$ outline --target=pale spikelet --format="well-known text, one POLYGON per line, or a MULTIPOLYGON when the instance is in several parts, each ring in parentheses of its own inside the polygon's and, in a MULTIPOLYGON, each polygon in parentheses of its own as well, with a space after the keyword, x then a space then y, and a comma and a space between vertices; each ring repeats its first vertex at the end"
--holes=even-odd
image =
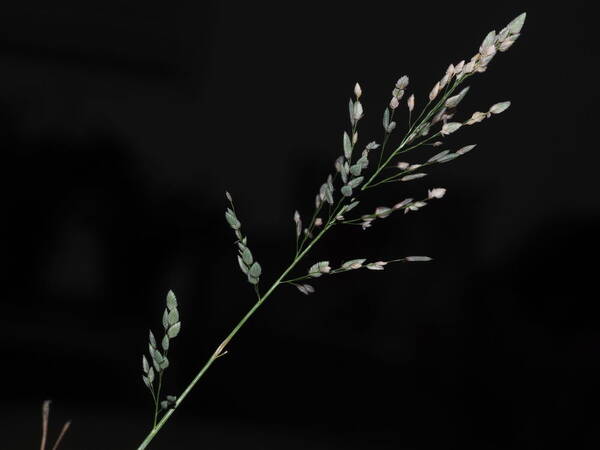
POLYGON ((338 173, 342 171, 342 169, 344 161, 344 156, 339 156, 336 160, 334 164, 335 169, 338 173))
POLYGON ((411 165, 407 162, 398 162, 396 166, 398 166, 396 167, 401 170, 405 170, 411 165))
POLYGON ((405 261, 414 262, 425 262, 432 261, 432 258, 425 256, 411 256, 404 258, 407 260, 405 261))
POLYGON ((455 153, 459 155, 463 155, 470 151, 476 147, 476 144, 471 144, 473 145, 468 145, 461 148, 455 152, 455 153))
POLYGON ((399 179, 403 182, 410 181, 424 177, 428 174, 425 173, 417 173, 413 174, 407 175, 399 179))
POLYGON ((429 97, 430 101, 433 101, 437 96, 439 92, 440 88, 440 84, 438 81, 434 86, 429 94, 429 97))
POLYGON ((403 95, 404 97, 405 90, 396 88, 394 88, 392 92, 392 96, 398 100, 402 99, 403 95))
POLYGON ((397 81, 396 86, 397 89, 402 90, 406 89, 406 88, 409 84, 409 77, 405 75, 404 75, 397 81))
POLYGON ((510 31, 508 27, 509 26, 506 26, 497 34, 496 39, 496 44, 502 43, 509 35, 510 31))
POLYGON ((362 94, 362 90, 358 82, 355 85, 354 89, 354 93, 356 97, 357 101, 361 96, 362 94))
POLYGON ((447 112, 443 114, 441 118, 444 123, 445 123, 454 117, 455 113, 453 112, 447 112))
POLYGON ((363 116, 363 109, 362 104, 358 101, 357 100, 354 104, 353 113, 353 117, 355 121, 356 121, 360 120, 363 116))
POLYGON ((440 89, 443 89, 448 83, 450 79, 450 78, 447 74, 440 80, 439 85, 440 83, 440 89))
POLYGON ((319 196, 322 202, 323 201, 324 201, 326 197, 327 186, 324 182, 324 184, 322 184, 319 190, 319 196))
POLYGON ((361 224, 362 229, 365 230, 368 228, 370 228, 372 225, 372 220, 364 220, 361 224))
POLYGON ((331 271, 331 267, 329 265, 329 261, 322 261, 317 263, 316 263, 309 268, 308 273, 309 276, 315 278, 320 277, 321 275, 329 273, 331 271))
POLYGON ((458 77, 459 74, 460 76, 465 64, 465 63, 464 59, 455 66, 455 73, 458 77))
POLYGON ((440 199, 444 196, 446 192, 446 188, 435 188, 428 191, 428 199, 440 199))
POLYGON ((480 52, 482 58, 487 58, 485 57, 493 56, 496 52, 496 46, 493 44, 483 48, 480 52))
POLYGON ((305 295, 309 295, 315 292, 315 290, 312 285, 306 284, 295 284, 296 288, 302 293, 305 295))
POLYGON ((493 44, 489 46, 483 49, 484 50, 480 53, 481 57, 479 61, 478 67, 478 71, 481 71, 481 68, 485 68, 493 58, 495 56, 496 52, 496 46, 493 44))
POLYGON ((470 119, 465 122, 466 125, 470 125, 481 122, 482 121, 487 117, 487 114, 482 112, 475 112, 470 119))
POLYGON ((431 120, 431 124, 433 125, 441 121, 446 111, 446 109, 444 106, 442 109, 435 114, 431 120))
POLYGON ((446 74, 449 78, 452 78, 454 76, 455 72, 455 68, 453 64, 450 64, 447 69, 446 74))
POLYGON ((408 205, 405 207, 404 212, 405 214, 410 211, 416 211, 425 206, 426 206, 426 203, 422 201, 418 201, 408 205))
POLYGON ((485 50, 494 45, 496 38, 496 34, 495 30, 491 30, 486 36, 480 46, 479 52, 483 54, 485 50))
POLYGON ((419 134, 422 136, 426 136, 429 132, 432 124, 428 123, 425 123, 419 130, 419 134))
POLYGON ((302 223, 300 215, 298 211, 297 210, 294 212, 294 216, 293 219, 295 223, 296 227, 296 235, 298 238, 301 234, 302 230, 302 223))
POLYGON ((349 270, 359 269, 366 260, 367 259, 355 259, 344 262, 341 266, 340 269, 349 270))
POLYGON ((469 91, 469 87, 464 87, 460 92, 460 93, 454 96, 447 99, 445 105, 445 106, 449 108, 454 108, 459 104, 469 91))
POLYGON ((508 50, 514 43, 517 40, 511 38, 504 41, 499 45, 498 49, 500 52, 504 52, 508 50))
POLYGON ((511 103, 510 101, 504 101, 506 102, 502 102, 494 104, 489 110, 490 113, 495 114, 499 114, 503 112, 509 108, 511 103))
POLYGON ((429 158, 427 162, 435 162, 444 157, 449 153, 449 150, 445 150, 443 151, 438 153, 430 158, 429 158))
POLYGON ((442 135, 448 135, 454 132, 460 128, 462 124, 458 122, 450 122, 443 125, 441 132, 442 135))
POLYGON ((524 12, 511 21, 507 26, 508 29, 510 34, 519 34, 525 22, 526 18, 526 13, 524 12))
POLYGON ((415 104, 415 99, 414 94, 411 94, 407 101, 407 105, 410 113, 411 112, 412 112, 414 108, 415 104))
POLYGON ((436 160, 437 163, 445 163, 453 160, 460 156, 459 155, 455 153, 449 153, 441 157, 436 160))
POLYGON ((413 200, 413 198, 408 198, 394 205, 392 209, 396 210, 404 208, 406 205, 410 204, 413 200))
POLYGON ((399 106, 399 102, 397 98, 396 97, 392 97, 392 98, 389 105, 392 110, 394 110, 399 106))
POLYGON ((393 211, 393 209, 388 207, 377 207, 374 214, 379 218, 385 218, 389 216, 393 211))
POLYGON ((237 218, 234 211, 232 209, 228 208, 226 211, 225 216, 226 219, 231 228, 235 230, 239 230, 241 226, 241 224, 237 218))
POLYGON ((476 61, 472 60, 464 66, 463 70, 463 74, 468 74, 473 72, 475 67, 475 62, 476 61))
POLYGON ((378 261, 376 262, 367 264, 365 267, 370 270, 384 270, 384 266, 388 263, 383 261, 378 261))

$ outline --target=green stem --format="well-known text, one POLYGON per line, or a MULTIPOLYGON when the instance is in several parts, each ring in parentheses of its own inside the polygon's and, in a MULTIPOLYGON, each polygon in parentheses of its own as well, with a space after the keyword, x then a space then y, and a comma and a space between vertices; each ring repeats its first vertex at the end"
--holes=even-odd
POLYGON ((158 376, 159 378, 158 382, 157 393, 155 399, 155 408, 153 425, 155 428, 157 423, 159 412, 160 399, 160 395, 162 384, 162 371, 161 371, 158 376))
POLYGON ((155 408, 155 413, 153 419, 153 427, 155 427, 157 422, 157 412, 156 414, 157 408, 157 402, 156 395, 154 391, 154 385, 152 384, 151 383, 149 389, 150 391, 154 402, 155 408))
POLYGON ((302 259, 311 249, 325 234, 334 224, 335 218, 330 220, 317 236, 309 243, 305 249, 296 256, 292 262, 282 273, 265 293, 253 306, 238 323, 229 334, 221 343, 212 355, 177 399, 172 409, 169 409, 147 435, 141 444, 139 445, 138 450, 144 450, 154 438, 179 406, 214 362, 218 358, 222 355, 227 345, 270 295, 282 284, 284 279, 288 274, 302 259))

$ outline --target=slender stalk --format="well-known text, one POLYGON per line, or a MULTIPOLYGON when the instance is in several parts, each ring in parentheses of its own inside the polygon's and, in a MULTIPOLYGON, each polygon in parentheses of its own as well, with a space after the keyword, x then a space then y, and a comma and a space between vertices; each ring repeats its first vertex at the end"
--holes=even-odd
POLYGON ((67 421, 63 426, 59 435, 53 447, 52 446, 52 450, 57 450, 64 437, 70 426, 71 422, 67 421))
MULTIPOLYGON (((160 397, 162 386, 163 371, 161 370, 158 375, 158 385, 156 394, 155 396, 153 392, 153 395, 155 403, 155 411, 153 424, 154 428, 156 426, 160 410, 160 397)), ((165 351, 165 355, 164 353, 165 359, 167 356, 167 351, 165 351)))
POLYGON ((158 415, 158 401, 156 395, 154 391, 154 385, 152 384, 151 383, 149 388, 154 402, 155 408, 155 410, 153 418, 153 427, 155 427, 157 423, 158 415))
POLYGON ((306 280, 310 278, 308 275, 304 275, 304 276, 299 277, 286 280, 282 280, 282 283, 294 283, 298 281, 301 281, 306 280))
POLYGON ((335 214, 315 238, 310 242, 304 250, 300 252, 264 294, 258 300, 237 324, 228 335, 221 343, 182 393, 177 399, 172 409, 169 409, 153 427, 139 446, 138 450, 145 450, 149 444, 183 401, 206 372, 219 357, 223 355, 226 347, 244 325, 253 315, 269 296, 282 284, 284 279, 289 273, 309 252, 312 248, 325 234, 335 223, 335 214))
POLYGON ((40 450, 46 450, 46 445, 48 429, 49 411, 50 405, 50 401, 46 400, 43 404, 42 409, 42 436, 40 446, 40 450))

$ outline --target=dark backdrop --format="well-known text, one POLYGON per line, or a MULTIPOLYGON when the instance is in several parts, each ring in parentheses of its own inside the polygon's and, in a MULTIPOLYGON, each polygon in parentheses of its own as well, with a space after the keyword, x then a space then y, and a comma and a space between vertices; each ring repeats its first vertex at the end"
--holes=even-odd
POLYGON ((363 86, 366 115, 360 134, 364 140, 381 139, 380 117, 397 77, 407 73, 420 105, 449 63, 472 56, 487 31, 500 28, 524 9, 529 13, 522 37, 509 52, 498 55, 486 73, 475 78, 461 108, 463 116, 502 100, 513 100, 510 111, 447 139, 451 146, 478 142, 478 148, 460 160, 431 171, 426 179, 381 190, 364 200, 368 206, 387 205, 436 185, 448 188, 448 196, 417 213, 390 218, 370 230, 347 229, 328 238, 310 260, 364 257, 375 259, 421 254, 436 257, 434 263, 392 266, 382 273, 363 271, 317 282, 317 294, 306 298, 293 289, 280 288, 230 346, 230 353, 214 366, 151 447, 157 449, 418 449, 595 448, 599 330, 596 312, 596 262, 599 209, 597 171, 600 160, 593 128, 597 124, 598 84, 595 32, 583 3, 527 5, 523 2, 200 2, 128 5, 112 2, 4 3, 0 14, 0 109, 4 276, 0 323, 1 377, 0 448, 38 448, 41 400, 53 399, 52 433, 69 417, 74 421, 63 449, 134 449, 148 429, 152 402, 141 380, 140 355, 145 351, 148 327, 159 328, 165 293, 172 288, 178 295, 184 328, 175 343, 167 380, 168 392, 179 393, 221 339, 255 300, 234 259, 233 235, 224 222, 225 188, 236 197, 240 218, 269 283, 285 265, 293 249, 293 210, 309 215, 315 192, 341 150, 341 131, 347 127, 347 101, 356 80, 363 86))

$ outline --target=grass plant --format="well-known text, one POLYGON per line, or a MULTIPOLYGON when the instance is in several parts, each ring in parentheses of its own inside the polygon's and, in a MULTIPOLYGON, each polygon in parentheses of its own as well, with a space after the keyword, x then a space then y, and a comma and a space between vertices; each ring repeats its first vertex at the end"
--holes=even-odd
POLYGON ((466 83, 472 77, 485 72, 496 55, 511 48, 520 35, 526 16, 524 12, 498 32, 492 31, 487 34, 473 57, 450 65, 433 87, 419 109, 417 97, 412 93, 404 99, 409 87, 409 77, 405 75, 399 78, 392 91, 392 95, 382 115, 383 137, 381 143, 370 141, 365 145, 359 146, 359 126, 364 116, 361 86, 357 83, 348 104, 349 129, 342 134, 341 153, 334 163, 333 170, 316 192, 313 210, 306 222, 296 210, 293 215, 295 253, 272 285, 262 288, 261 281, 262 269, 250 247, 249 239, 244 233, 231 193, 225 193, 228 204, 224 217, 235 235, 236 256, 241 271, 257 297, 254 304, 221 342, 179 396, 163 395, 165 374, 170 364, 168 357, 174 339, 180 332, 181 324, 175 294, 169 290, 162 319, 163 335, 159 342, 150 330, 147 355, 142 356, 143 381, 153 399, 152 427, 137 449, 144 450, 169 420, 214 363, 225 354, 232 340, 255 313, 280 287, 293 287, 307 296, 315 292, 314 284, 321 278, 356 270, 383 271, 389 264, 431 261, 428 256, 408 256, 386 261, 369 261, 360 257, 336 265, 327 260, 306 263, 307 268, 294 273, 307 259, 312 249, 323 239, 340 226, 355 226, 364 230, 391 216, 417 212, 433 201, 444 197, 446 189, 439 187, 430 188, 418 198, 408 197, 390 206, 379 206, 357 214, 362 207, 361 194, 365 191, 384 187, 389 184, 406 183, 426 176, 424 170, 456 160, 474 149, 474 144, 463 145, 454 150, 437 148, 447 145, 443 141, 463 129, 478 124, 507 110, 511 104, 508 100, 495 103, 484 111, 476 111, 466 116, 460 113, 458 107, 470 90, 466 83), (417 150, 434 152, 423 157, 419 163, 409 163, 404 160, 405 154, 417 150), (406 117, 407 129, 401 137, 395 139, 402 109, 406 117))

